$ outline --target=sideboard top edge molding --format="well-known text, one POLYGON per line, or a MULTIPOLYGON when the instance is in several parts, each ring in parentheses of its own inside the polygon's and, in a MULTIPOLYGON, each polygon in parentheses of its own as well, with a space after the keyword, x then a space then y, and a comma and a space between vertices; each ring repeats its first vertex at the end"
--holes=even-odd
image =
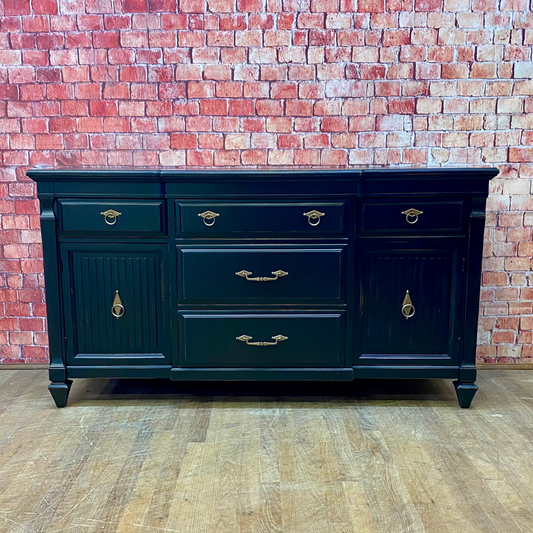
POLYGON ((148 168, 130 167, 81 167, 43 168, 35 167, 28 170, 27 175, 35 181, 54 181, 80 179, 90 179, 99 180, 111 178, 116 179, 149 181, 154 180, 172 181, 207 180, 241 180, 245 179, 284 180, 318 180, 326 177, 344 180, 368 180, 429 179, 471 179, 490 180, 498 174, 499 170, 493 167, 448 167, 367 167, 363 168, 329 167, 285 167, 267 168, 242 167, 234 169, 206 168, 171 168, 152 167, 148 168))

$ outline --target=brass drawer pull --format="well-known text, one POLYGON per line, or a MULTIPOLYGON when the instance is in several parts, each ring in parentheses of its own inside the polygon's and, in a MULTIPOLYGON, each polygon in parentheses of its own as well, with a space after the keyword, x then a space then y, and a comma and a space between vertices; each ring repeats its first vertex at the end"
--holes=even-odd
POLYGON ((246 343, 246 344, 250 346, 275 346, 280 342, 284 341, 289 338, 283 335, 279 334, 271 337, 275 342, 262 341, 254 342, 249 342, 253 337, 246 335, 241 335, 235 339, 246 343))
POLYGON ((209 227, 214 225, 216 221, 216 217, 220 216, 220 214, 209 210, 198 214, 199 217, 202 217, 204 224, 209 227))
POLYGON ((235 273, 235 275, 245 278, 248 281, 254 281, 261 282, 274 281, 284 276, 287 276, 289 273, 282 270, 273 271, 272 274, 276 277, 259 277, 251 278, 252 272, 244 270, 235 273))
POLYGON ((407 289, 403 302, 401 311, 402 311, 403 316, 405 316, 406 320, 414 316, 415 312, 415 308, 413 304, 412 303, 409 292, 407 289))
POLYGON ((117 291, 116 289, 116 293, 114 298, 112 307, 111 312, 114 317, 118 319, 124 315, 125 309, 120 298, 118 289, 117 291))
POLYGON ((412 224, 416 224, 418 221, 419 215, 423 214, 423 211, 418 210, 414 208, 411 208, 407 210, 402 212, 401 214, 405 215, 407 223, 412 224))
POLYGON ((303 214, 304 216, 308 217, 308 221, 310 225, 314 227, 319 225, 321 217, 326 215, 325 214, 316 210, 312 210, 303 214))
POLYGON ((122 213, 112 209, 110 209, 99 213, 104 216, 104 219, 107 225, 113 225, 117 224, 118 216, 122 215, 122 213))

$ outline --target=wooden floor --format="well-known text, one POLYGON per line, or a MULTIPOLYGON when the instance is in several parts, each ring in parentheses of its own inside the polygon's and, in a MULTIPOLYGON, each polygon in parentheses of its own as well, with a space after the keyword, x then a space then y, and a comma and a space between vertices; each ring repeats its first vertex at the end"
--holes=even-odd
POLYGON ((83 532, 184 533, 512 533, 533 531, 533 371, 481 370, 478 393, 470 410, 460 410, 450 381, 360 381, 353 383, 300 384, 250 383, 195 384, 158 381, 76 380, 66 409, 56 409, 47 390, 47 373, 43 370, 0 370, 0 532, 5 533, 83 532))

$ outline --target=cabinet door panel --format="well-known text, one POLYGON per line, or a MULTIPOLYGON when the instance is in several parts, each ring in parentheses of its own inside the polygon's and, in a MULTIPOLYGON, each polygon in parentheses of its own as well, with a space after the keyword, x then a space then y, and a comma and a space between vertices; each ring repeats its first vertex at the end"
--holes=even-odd
POLYGON ((362 329, 360 334, 361 364, 377 363, 390 364, 455 364, 458 358, 460 311, 457 288, 461 277, 458 271, 457 251, 416 251, 383 252, 377 251, 364 254, 362 272, 362 299, 361 303, 362 329))
POLYGON ((65 286, 70 286, 70 294, 65 294, 67 329, 72 330, 68 338, 73 340, 67 348, 67 357, 70 364, 87 365, 168 364, 170 359, 163 345, 165 341, 166 318, 163 306, 166 290, 166 271, 163 247, 144 246, 142 251, 135 251, 122 246, 110 245, 97 248, 80 245, 72 245, 63 250, 64 275, 67 279, 65 286))

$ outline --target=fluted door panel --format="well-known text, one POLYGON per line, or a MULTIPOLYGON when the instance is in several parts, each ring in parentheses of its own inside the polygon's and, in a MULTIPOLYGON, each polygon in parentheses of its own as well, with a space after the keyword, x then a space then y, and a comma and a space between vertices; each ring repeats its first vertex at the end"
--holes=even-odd
POLYGON ((456 251, 427 251, 383 252, 375 251, 364 255, 363 266, 361 312, 363 333, 361 337, 362 359, 380 359, 390 364, 393 359, 405 362, 418 359, 439 360, 439 364, 457 360, 456 340, 459 333, 456 324, 459 308, 455 287, 458 280, 456 251))
POLYGON ((147 246, 141 251, 128 251, 114 245, 115 250, 68 249, 63 254, 69 269, 63 275, 70 277, 70 295, 66 304, 70 309, 68 324, 73 330, 73 344, 67 351, 69 359, 76 364, 98 364, 102 359, 117 364, 167 363, 163 346, 165 324, 166 320, 162 305, 165 291, 162 252, 147 246))

